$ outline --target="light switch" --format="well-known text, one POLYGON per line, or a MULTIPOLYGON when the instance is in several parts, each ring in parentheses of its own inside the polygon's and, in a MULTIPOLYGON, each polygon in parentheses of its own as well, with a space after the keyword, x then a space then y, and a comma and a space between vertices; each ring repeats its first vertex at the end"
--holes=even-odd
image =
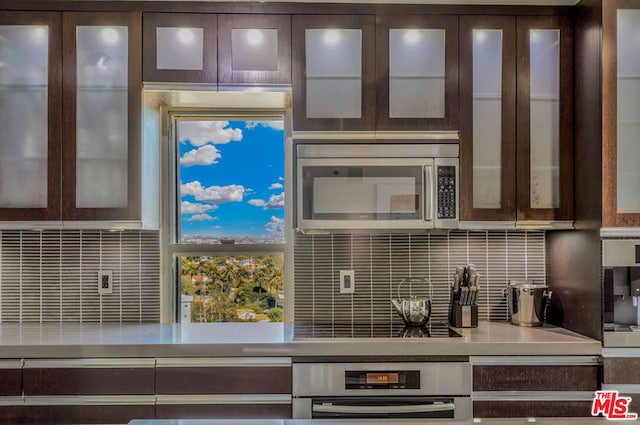
POLYGON ((112 294, 112 270, 103 270, 98 272, 98 294, 102 295, 107 294, 112 294))

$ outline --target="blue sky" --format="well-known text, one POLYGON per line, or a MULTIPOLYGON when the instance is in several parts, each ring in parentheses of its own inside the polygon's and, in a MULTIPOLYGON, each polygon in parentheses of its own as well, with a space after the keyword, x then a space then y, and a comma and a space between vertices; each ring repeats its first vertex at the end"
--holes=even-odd
POLYGON ((282 121, 179 121, 178 128, 180 163, 181 227, 183 235, 206 235, 218 237, 284 238, 284 134, 282 121))

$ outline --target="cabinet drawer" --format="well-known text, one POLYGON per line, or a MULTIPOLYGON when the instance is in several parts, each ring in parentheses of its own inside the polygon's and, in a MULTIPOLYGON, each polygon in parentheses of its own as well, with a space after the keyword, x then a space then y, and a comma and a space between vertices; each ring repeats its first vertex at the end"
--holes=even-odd
POLYGON ((172 419, 185 418, 189 419, 212 418, 237 418, 248 419, 255 418, 288 419, 292 418, 292 404, 290 395, 245 395, 227 396, 205 395, 191 395, 165 396, 159 395, 157 399, 156 412, 156 419, 172 419))
POLYGON ((237 359, 178 359, 158 360, 156 371, 156 394, 291 394, 292 388, 291 359, 263 359, 239 358, 237 359))
POLYGON ((599 384, 598 365, 560 366, 534 365, 518 365, 500 366, 481 365, 473 367, 473 391, 595 391, 599 384))
POLYGON ((603 383, 608 384, 636 384, 640 383, 640 358, 634 357, 620 357, 616 358, 606 357, 603 360, 603 383))
POLYGON ((523 417, 591 417, 591 401, 565 401, 533 400, 483 400, 483 401, 473 401, 473 416, 480 418, 523 417))
POLYGON ((22 396, 22 360, 7 360, 5 361, 0 361, 0 396, 22 396))
POLYGON ((77 359, 79 360, 26 360, 23 372, 23 388, 25 396, 60 395, 137 395, 154 394, 154 361, 145 359, 139 360, 115 359, 101 360, 77 359))

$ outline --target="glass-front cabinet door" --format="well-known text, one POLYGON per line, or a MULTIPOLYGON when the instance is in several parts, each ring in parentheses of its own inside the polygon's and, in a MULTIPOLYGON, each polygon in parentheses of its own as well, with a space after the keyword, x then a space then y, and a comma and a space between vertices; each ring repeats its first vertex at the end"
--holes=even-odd
POLYGON ((353 131, 374 130, 376 105, 375 88, 375 22, 373 16, 325 15, 295 15, 292 20, 293 78, 293 123, 295 131, 353 131))
POLYGON ((52 220, 60 218, 60 170, 61 74, 62 68, 59 58, 61 50, 61 15, 57 13, 26 13, 3 12, 0 16, 0 220, 52 220))
POLYGON ((460 20, 460 85, 461 89, 460 106, 460 129, 461 133, 460 154, 460 174, 462 195, 460 199, 461 219, 467 221, 516 221, 516 215, 516 22, 515 17, 491 16, 462 16, 460 20))
POLYGON ((636 1, 619 0, 605 3, 603 17, 603 46, 607 46, 603 53, 603 227, 640 227, 640 148, 640 5, 636 1))
POLYGON ((431 16, 411 15, 409 16, 378 16, 376 25, 377 75, 377 94, 378 106, 376 120, 376 130, 457 130, 458 118, 457 98, 458 94, 458 18, 454 16, 431 16))
POLYGON ((140 219, 140 126, 141 92, 140 77, 141 71, 140 48, 141 44, 140 15, 135 13, 65 13, 63 17, 63 43, 74 48, 65 49, 63 59, 65 68, 64 91, 63 206, 63 219, 100 220, 140 219))
POLYGON ((571 26, 567 17, 517 17, 517 49, 518 53, 517 74, 517 172, 518 220, 573 220, 573 56, 572 51, 573 39, 571 26))

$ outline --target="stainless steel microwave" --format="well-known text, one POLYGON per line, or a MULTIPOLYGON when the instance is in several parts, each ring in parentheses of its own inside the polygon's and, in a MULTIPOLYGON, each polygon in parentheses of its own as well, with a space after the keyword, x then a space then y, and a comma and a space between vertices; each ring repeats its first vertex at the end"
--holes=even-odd
POLYGON ((442 229, 457 228, 459 215, 459 145, 454 143, 440 144, 394 144, 369 143, 365 144, 296 144, 296 194, 297 226, 298 230, 391 229, 422 230, 437 228, 442 229))

